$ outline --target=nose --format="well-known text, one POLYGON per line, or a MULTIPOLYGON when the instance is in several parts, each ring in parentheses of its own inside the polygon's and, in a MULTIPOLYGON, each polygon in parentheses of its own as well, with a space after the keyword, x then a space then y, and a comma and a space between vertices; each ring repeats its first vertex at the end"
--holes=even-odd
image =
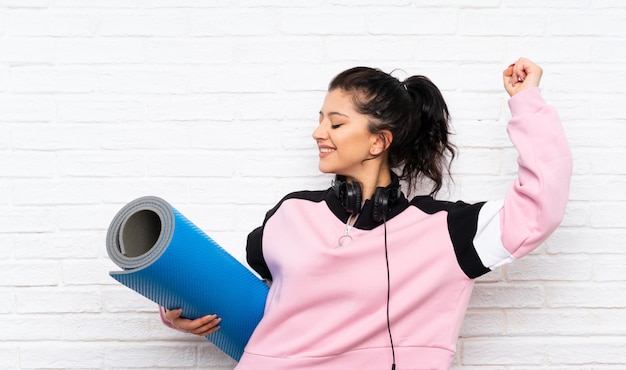
POLYGON ((312 133, 312 138, 317 141, 319 141, 327 138, 328 136, 327 132, 322 122, 320 122, 320 123, 315 129, 312 133))

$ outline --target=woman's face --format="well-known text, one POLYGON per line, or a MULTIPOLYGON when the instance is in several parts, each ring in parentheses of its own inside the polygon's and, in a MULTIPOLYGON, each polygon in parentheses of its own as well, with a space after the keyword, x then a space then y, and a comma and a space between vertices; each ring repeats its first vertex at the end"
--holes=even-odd
POLYGON ((354 107, 350 95, 340 89, 335 89, 328 92, 323 103, 319 116, 319 125, 313 132, 312 136, 317 143, 319 150, 319 170, 325 173, 332 173, 358 179, 363 170, 366 163, 365 159, 372 158, 372 147, 378 135, 370 132, 368 128, 369 124, 368 116, 357 112, 354 107))

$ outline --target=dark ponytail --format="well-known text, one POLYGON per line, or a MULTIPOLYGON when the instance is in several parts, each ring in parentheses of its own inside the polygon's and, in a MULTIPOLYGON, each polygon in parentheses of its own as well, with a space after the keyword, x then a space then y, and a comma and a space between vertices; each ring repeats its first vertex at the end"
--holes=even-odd
POLYGON ((435 195, 442 187, 445 174, 449 176, 450 164, 456 154, 456 147, 449 142, 449 113, 441 92, 429 79, 423 76, 411 76, 403 82, 380 70, 366 67, 355 67, 338 74, 329 85, 329 91, 339 88, 352 95, 353 102, 357 111, 370 117, 370 131, 375 133, 387 130, 393 134, 393 140, 388 150, 390 167, 401 171, 399 178, 407 182, 411 191, 426 178, 432 181, 431 195, 435 195))
POLYGON ((403 162, 402 177, 410 179, 422 175, 432 180, 433 184, 431 195, 435 194, 441 189, 445 175, 449 175, 451 161, 456 157, 456 148, 449 140, 449 111, 440 90, 426 76, 410 76, 403 82, 412 100, 409 129, 413 131, 406 142, 394 149, 393 155, 403 162))

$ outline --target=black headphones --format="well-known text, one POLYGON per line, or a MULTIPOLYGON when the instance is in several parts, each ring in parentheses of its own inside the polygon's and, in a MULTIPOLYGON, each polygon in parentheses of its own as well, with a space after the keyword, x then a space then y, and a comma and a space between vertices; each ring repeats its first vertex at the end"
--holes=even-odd
MULTIPOLYGON (((391 208, 393 204, 400 197, 401 191, 399 182, 394 175, 391 184, 386 187, 377 187, 372 199, 373 203, 372 218, 375 222, 382 222, 387 219, 391 208)), ((335 194, 339 199, 348 213, 355 214, 360 212, 362 203, 362 192, 360 183, 355 181, 347 182, 345 176, 337 175, 333 183, 333 190, 335 194)))

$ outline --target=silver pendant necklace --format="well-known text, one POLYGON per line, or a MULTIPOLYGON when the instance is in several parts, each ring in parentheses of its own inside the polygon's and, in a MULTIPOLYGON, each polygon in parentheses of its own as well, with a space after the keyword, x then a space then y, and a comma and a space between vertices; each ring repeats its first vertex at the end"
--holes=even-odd
POLYGON ((339 237, 337 245, 336 248, 343 247, 349 245, 352 241, 353 239, 351 235, 349 234, 352 227, 356 218, 356 214, 352 214, 348 219, 346 223, 345 230, 344 234, 339 237))

